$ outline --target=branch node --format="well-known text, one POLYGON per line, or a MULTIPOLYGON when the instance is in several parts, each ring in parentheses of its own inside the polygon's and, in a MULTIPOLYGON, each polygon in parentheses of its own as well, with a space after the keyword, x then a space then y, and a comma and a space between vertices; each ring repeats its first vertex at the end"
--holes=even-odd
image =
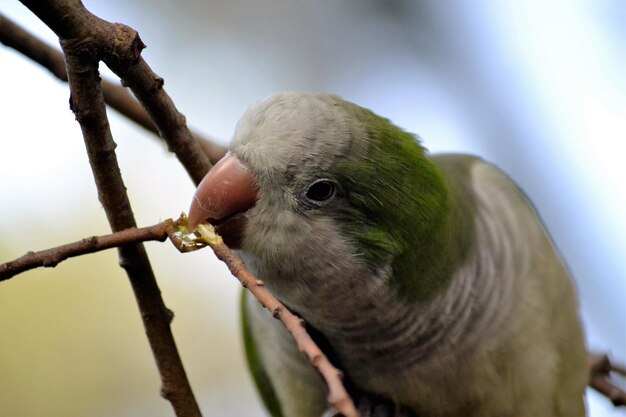
POLYGON ((101 46, 101 57, 113 71, 126 74, 130 67, 137 64, 141 57, 141 52, 145 47, 137 31, 123 24, 117 23, 112 24, 103 21, 106 26, 102 29, 102 33, 99 39, 101 46))
POLYGON ((166 387, 163 385, 160 390, 160 393, 161 397, 171 402, 174 396, 175 395, 174 390, 169 387, 166 387))
POLYGON ((130 260, 126 257, 120 257, 118 263, 119 266, 123 269, 128 272, 132 266, 132 261, 130 260))
POLYGON ((317 368, 319 368, 320 364, 320 363, 323 359, 323 356, 320 354, 315 354, 311 359, 311 363, 317 368))
POLYGON ((175 314, 174 311, 166 307, 165 308, 165 312, 167 319, 168 324, 171 324, 174 318, 175 318, 175 314))
POLYGON ((594 389, 605 396, 610 399, 614 406, 626 406, 626 391, 615 384, 611 380, 611 373, 624 376, 626 372, 623 367, 612 364, 609 358, 606 354, 600 355, 588 353, 588 363, 590 371, 590 376, 589 385, 594 389))
POLYGON ((59 264, 62 260, 62 257, 58 254, 52 254, 51 256, 43 260, 42 265, 42 266, 47 267, 54 267, 59 264))
POLYGON ((84 245, 91 247, 96 247, 98 244, 98 238, 95 236, 90 236, 92 237, 85 238, 80 241, 83 242, 84 245))
POLYGON ((152 87, 152 90, 155 91, 162 89, 164 87, 164 83, 165 83, 163 78, 158 76, 153 78, 154 83, 152 87))

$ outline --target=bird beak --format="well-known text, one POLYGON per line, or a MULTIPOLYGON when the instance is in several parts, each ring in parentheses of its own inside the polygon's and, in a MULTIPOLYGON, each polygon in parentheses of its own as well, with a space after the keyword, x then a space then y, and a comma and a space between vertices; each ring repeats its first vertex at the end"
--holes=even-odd
POLYGON ((194 230, 197 225, 205 221, 209 222, 215 226, 217 231, 224 239, 225 243, 235 249, 239 248, 242 240, 242 234, 247 218, 246 212, 255 205, 258 195, 258 187, 253 177, 246 167, 233 155, 227 154, 208 172, 199 185, 193 197, 188 218, 188 230, 194 230))

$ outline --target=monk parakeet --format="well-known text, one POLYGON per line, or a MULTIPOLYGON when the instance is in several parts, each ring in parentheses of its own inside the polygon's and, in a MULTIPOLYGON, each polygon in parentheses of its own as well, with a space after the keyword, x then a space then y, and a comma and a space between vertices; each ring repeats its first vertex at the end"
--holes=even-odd
MULTIPOLYGON (((315 338, 345 374, 347 384, 362 417, 574 417, 586 415, 583 396, 587 380, 586 356, 575 290, 569 274, 528 198, 501 170, 479 158, 460 154, 430 155, 417 138, 370 111, 332 95, 312 93, 284 93, 272 97, 249 108, 238 123, 229 153, 207 174, 195 194, 189 216, 191 226, 209 219, 274 295, 305 320, 315 338)), ((328 414, 325 385, 281 325, 251 297, 242 297, 244 343, 250 368, 265 405, 273 417, 320 417, 328 414)))

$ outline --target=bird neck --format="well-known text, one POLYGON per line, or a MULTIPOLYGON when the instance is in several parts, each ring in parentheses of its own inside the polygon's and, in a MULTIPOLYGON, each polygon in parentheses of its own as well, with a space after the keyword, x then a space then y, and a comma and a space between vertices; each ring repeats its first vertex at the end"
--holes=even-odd
POLYGON ((474 210, 462 210, 470 219, 464 220, 459 227, 472 236, 460 236, 459 239, 477 242, 474 248, 467 250, 457 268, 446 278, 447 286, 426 301, 407 300, 392 281, 392 266, 381 267, 374 273, 355 264, 353 268, 315 281, 320 284, 311 292, 293 300, 303 317, 326 336, 345 368, 354 379, 366 378, 370 375, 387 375, 390 381, 404 375, 410 379, 417 373, 427 375, 432 369, 430 364, 450 363, 466 354, 491 349, 504 328, 508 327, 510 312, 514 308, 512 296, 516 283, 513 271, 519 268, 515 257, 510 256, 509 249, 515 247, 515 232, 501 233, 519 226, 510 219, 499 217, 491 194, 478 190, 474 210))

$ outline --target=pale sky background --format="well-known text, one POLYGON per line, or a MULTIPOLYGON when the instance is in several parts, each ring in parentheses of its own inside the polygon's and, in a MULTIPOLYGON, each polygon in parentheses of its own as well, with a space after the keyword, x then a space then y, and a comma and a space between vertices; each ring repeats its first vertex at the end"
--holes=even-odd
MULTIPOLYGON (((429 150, 473 153, 499 165, 525 190, 536 206, 575 277, 590 349, 610 353, 616 361, 626 363, 626 163, 626 4, 623 0, 321 1, 106 1, 90 0, 84 4, 104 19, 125 23, 138 30, 147 47, 143 57, 165 81, 165 87, 192 127, 227 143, 236 122, 248 105, 280 90, 330 91, 371 109, 421 137, 429 150)), ((21 416, 173 416, 168 404, 158 396, 159 382, 125 275, 117 266, 114 250, 66 262, 53 270, 35 270, 0 285, 0 415, 21 416)), ((79 128, 68 107, 68 87, 14 51, 0 45, 0 263, 33 251, 109 231, 94 187, 79 128)), ((238 285, 208 251, 181 256, 169 244, 151 243, 147 247, 167 305, 177 313, 173 329, 193 386, 205 416, 264 416, 243 363, 238 324, 238 285)), ((158 141, 111 110, 110 119, 122 170, 139 225, 149 225, 187 210, 194 188, 179 164, 158 141)), ((56 46, 56 37, 16 0, 0 0, 0 11, 56 46)), ((592 392, 588 395, 590 417, 626 416, 592 392)))

